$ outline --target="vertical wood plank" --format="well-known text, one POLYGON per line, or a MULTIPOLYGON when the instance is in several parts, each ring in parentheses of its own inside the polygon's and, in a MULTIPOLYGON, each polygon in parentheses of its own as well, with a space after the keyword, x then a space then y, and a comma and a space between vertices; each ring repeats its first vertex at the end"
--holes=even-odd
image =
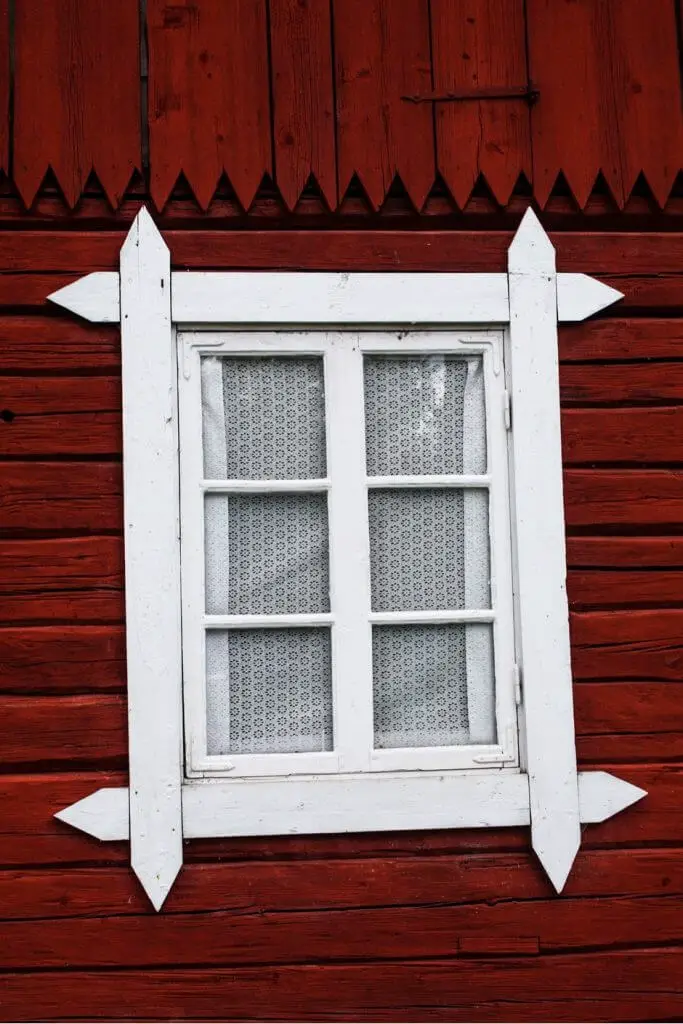
POLYGON ((135 169, 141 167, 141 149, 139 95, 139 21, 137 0, 87 0, 15 0, 14 178, 24 203, 31 205, 48 169, 52 168, 68 204, 74 207, 91 172, 95 172, 111 204, 117 207, 135 169))
MULTIPOLYGON (((431 0, 434 89, 437 94, 455 91, 524 87, 527 83, 524 0, 467 0, 456 5, 449 0, 431 0)), ((437 168, 460 208, 465 205, 478 178, 482 173, 497 202, 506 204, 521 172, 531 179, 529 108, 524 100, 485 100, 436 103, 437 168)))
POLYGON ((562 889, 580 844, 579 800, 574 727, 566 573, 557 334, 557 280, 554 249, 533 212, 528 209, 510 247, 508 257, 514 491, 517 566, 519 637, 525 717, 526 751, 533 847, 557 891, 562 889))
POLYGON ((399 4, 391 0, 334 0, 334 33, 338 127, 338 167, 339 195, 343 196, 355 172, 375 208, 380 206, 397 173, 416 208, 421 209, 435 176, 434 142, 432 103, 412 103, 402 97, 429 94, 432 89, 428 1, 424 0, 404 0, 399 4))
POLYGON ((176 359, 171 317, 170 252, 144 207, 134 222, 121 250, 121 342, 122 346, 124 517, 129 756, 131 864, 156 909, 161 907, 182 865, 181 756, 182 721, 180 604, 179 493, 176 359))
POLYGON ((244 209, 250 206, 264 174, 272 172, 266 0, 179 0, 171 5, 164 0, 148 0, 150 188, 156 208, 162 208, 182 171, 202 208, 208 207, 221 175, 225 171, 244 209))
POLYGON ((527 0, 530 75, 541 96, 531 115, 535 196, 544 205, 558 174, 562 170, 579 205, 583 207, 601 170, 619 207, 625 204, 640 172, 644 173, 659 203, 663 206, 683 161, 683 114, 681 110, 676 17, 674 4, 669 0, 650 5, 640 0, 527 0))
POLYGON ((9 0, 0 0, 0 169, 9 171, 9 126, 10 68, 9 58, 10 54, 9 29, 9 0))
POLYGON ((330 0, 270 0, 270 31, 273 86, 274 154, 276 183, 285 202, 290 209, 294 207, 310 175, 314 175, 328 206, 333 209, 337 206, 334 104, 330 0))

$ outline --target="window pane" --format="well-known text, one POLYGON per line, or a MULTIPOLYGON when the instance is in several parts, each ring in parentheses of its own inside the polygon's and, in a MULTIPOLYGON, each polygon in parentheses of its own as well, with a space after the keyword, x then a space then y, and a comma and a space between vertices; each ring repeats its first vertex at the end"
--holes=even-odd
POLYGON ((273 629, 208 631, 206 637, 207 683, 207 747, 208 755, 324 751, 332 749, 332 698, 330 634, 327 628, 311 629, 273 629))
POLYGON ((481 357, 455 357, 442 355, 414 356, 374 356, 364 358, 367 475, 481 474, 486 472, 486 442, 483 362, 481 357))
POLYGON ((374 729, 375 748, 420 747, 495 742, 494 683, 492 628, 489 624, 443 625, 375 626, 373 630, 374 729))
POLYGON ((279 357, 207 357, 202 360, 202 404, 205 477, 215 479, 290 479, 319 478, 326 476, 325 431, 325 411, 323 361, 318 357, 295 358, 279 357))
POLYGON ((206 610, 208 614, 274 614, 324 612, 329 611, 329 579, 327 498, 325 494, 224 495, 211 494, 205 498, 206 566, 206 610))
POLYGON ((488 516, 488 492, 483 489, 394 489, 369 491, 372 607, 376 611, 396 611, 481 609, 490 607, 490 582, 488 516))

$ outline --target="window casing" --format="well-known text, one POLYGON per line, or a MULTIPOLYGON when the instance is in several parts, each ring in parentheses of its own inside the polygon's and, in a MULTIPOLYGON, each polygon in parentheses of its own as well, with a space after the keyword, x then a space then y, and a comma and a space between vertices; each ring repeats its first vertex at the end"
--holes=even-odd
POLYGON ((514 686, 514 649, 503 331, 313 332, 186 332, 178 337, 183 647, 186 771, 188 777, 281 775, 512 768, 519 764, 514 686), (396 373, 392 410, 417 401, 423 421, 387 424, 382 418, 396 373), (300 701, 299 720, 327 718, 329 725, 297 740, 287 700, 300 701), (287 545, 298 559, 302 531, 316 552, 311 565, 287 565, 287 545), (260 451, 264 428, 248 418, 271 419, 274 406, 282 419, 279 432, 269 433, 269 450, 260 451), (299 437, 288 437, 286 390, 290 389, 291 419, 302 428, 299 437), (321 405, 313 417, 304 397, 313 389, 321 405), (271 720, 281 724, 284 735, 266 737, 271 720), (420 443, 420 432, 437 434, 431 444, 420 443), (394 432, 393 453, 381 440, 394 432), (412 665, 415 678, 395 679, 412 665), (328 690, 322 683, 328 662, 331 669, 328 690), (456 437, 455 411, 463 433, 456 437), (409 584, 424 566, 424 578, 409 584), (392 550, 403 539, 405 552, 392 550))
MULTIPOLYGON (((50 296, 52 301, 92 321, 122 324, 124 520, 129 766, 129 786, 100 788, 56 814, 59 819, 102 840, 130 840, 131 864, 155 908, 160 909, 183 864, 183 841, 197 838, 414 829, 530 826, 532 846, 556 890, 561 891, 579 847, 582 823, 602 821, 642 798, 645 792, 604 771, 577 771, 567 602, 559 396, 557 323, 583 320, 619 299, 620 294, 584 274, 556 273, 554 247, 529 209, 508 250, 508 273, 172 272, 169 250, 146 210, 141 209, 121 248, 119 272, 94 272, 50 296), (208 360, 235 359, 248 377, 255 364, 289 372, 295 358, 324 361, 325 463, 293 474, 227 470, 242 416, 223 435, 225 473, 204 472, 202 452, 202 351, 208 360), (394 360, 393 406, 410 417, 419 403, 400 400, 400 384, 412 350, 417 360, 443 360, 435 391, 448 393, 448 371, 481 360, 486 390, 487 466, 402 460, 403 443, 376 459, 393 427, 363 430, 382 409, 384 359, 394 360), (259 637, 280 638, 283 655, 271 660, 286 688, 305 677, 292 635, 306 629, 313 640, 330 633, 331 657, 328 711, 304 729, 290 716, 272 754, 272 733, 258 734, 249 724, 255 689, 228 687, 226 692, 252 695, 232 709, 236 733, 221 708, 206 730, 204 634, 225 634, 232 626, 241 644, 230 673, 248 679, 259 637), (459 617, 495 632, 496 737, 486 714, 475 727, 471 695, 487 693, 465 643, 441 645, 436 659, 457 667, 462 713, 433 716, 424 690, 391 687, 402 671, 439 646, 413 644, 406 659, 400 643, 381 644, 373 705, 371 635, 432 637, 464 629, 459 617), (256 588, 242 585, 263 551, 281 568, 290 550, 310 553, 317 543, 317 573, 285 575, 276 588, 279 600, 305 581, 303 604, 273 604, 265 572, 255 574, 256 588), (481 598, 481 503, 455 496, 489 497, 491 602, 481 598), (211 505, 213 549, 234 554, 240 573, 221 572, 221 559, 204 559, 203 502, 211 505), (440 567, 450 560, 466 568, 457 587, 440 567), (277 622, 278 614, 318 617, 318 621, 277 622), (372 385, 364 396, 363 359, 370 360, 372 385), (326 501, 330 559, 324 561, 326 501), (397 554, 413 551, 410 573, 397 554), (447 540, 445 548, 427 540, 428 532, 447 540), (429 705, 430 716, 403 715, 429 705), (267 525, 280 517, 272 538, 267 525)), ((226 654, 219 643, 215 662, 224 691, 226 654)), ((460 417, 472 435, 460 445, 463 454, 477 434, 470 415, 460 417)), ((302 707, 300 688, 284 706, 302 707)), ((281 413, 283 437, 292 433, 281 413)))

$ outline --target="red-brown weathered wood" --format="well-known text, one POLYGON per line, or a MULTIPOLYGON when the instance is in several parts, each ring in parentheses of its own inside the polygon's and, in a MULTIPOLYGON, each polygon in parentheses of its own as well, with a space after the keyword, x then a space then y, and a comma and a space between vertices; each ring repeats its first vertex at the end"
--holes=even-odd
POLYGON ((236 964, 330 962, 347 960, 406 959, 493 953, 532 954, 548 951, 559 952, 590 947, 607 951, 625 946, 677 944, 683 937, 683 898, 679 895, 612 900, 597 898, 555 900, 549 892, 544 900, 459 906, 346 908, 343 913, 327 910, 269 913, 220 908, 212 913, 173 914, 86 919, 4 923, 0 965, 5 970, 18 967, 59 968, 198 966, 236 964))
POLYGON ((683 521, 683 470, 588 470, 568 469, 564 474, 565 519, 568 527, 610 527, 626 529, 641 527, 678 527, 683 521))
POLYGON ((68 626, 57 626, 0 628, 0 692, 20 695, 49 694, 70 694, 107 691, 122 692, 125 685, 125 647, 123 627, 118 625, 100 626, 68 626))
POLYGON ((569 537, 567 541, 567 561, 570 566, 576 568, 640 568, 667 569, 683 567, 683 536, 670 536, 644 537, 569 537))
POLYGON ((662 362, 652 363, 644 362, 601 366, 591 365, 585 366, 570 364, 562 367, 560 375, 560 386, 561 400, 565 405, 578 404, 622 403, 628 405, 632 404, 671 401, 683 401, 683 362, 662 362))
POLYGON ((0 696, 0 712, 4 724, 0 739, 0 763, 6 765, 27 765, 36 766, 42 763, 57 763, 100 766, 105 769, 125 762, 127 744, 126 739, 126 699, 119 696, 79 695, 64 697, 31 697, 0 696))
MULTIPOLYGON (((2 486, 0 490, 0 529, 18 531, 82 531, 97 532, 123 529, 121 464, 110 462, 76 462, 62 463, 13 461, 2 465, 2 486)), ((0 431, 5 424, 0 421, 0 431)))
POLYGON ((612 571, 601 568, 594 570, 569 570, 567 580, 567 589, 571 611, 581 611, 601 609, 642 608, 659 608, 683 606, 683 572, 679 569, 672 571, 612 571))
POLYGON ((585 409, 565 409, 562 415, 563 458, 567 465, 588 464, 656 465, 683 462, 683 405, 657 408, 585 409))
POLYGON ((312 173, 330 209, 335 210, 337 203, 335 144, 335 121, 330 0, 270 0, 269 15, 273 94, 273 103, 275 180, 288 209, 294 208, 312 173))
MULTIPOLYGON (((474 92, 526 87, 527 73, 523 0, 470 0, 456 5, 448 0, 431 0, 431 29, 434 91, 436 95, 458 92, 474 92)), ((459 206, 465 206, 481 173, 498 203, 506 205, 521 172, 531 181, 531 163, 529 109, 523 98, 515 100, 492 99, 435 103, 437 162, 438 170, 459 206)))
POLYGON ((683 122, 680 103, 670 101, 680 87, 674 4, 662 2, 654 7, 630 0, 584 0, 580 3, 556 3, 551 0, 529 0, 527 7, 530 75, 541 95, 532 113, 532 136, 535 196, 543 206, 559 172, 563 173, 580 207, 584 206, 598 174, 602 172, 618 205, 622 207, 642 170, 662 206, 681 165, 683 122))
POLYGON ((333 10, 338 136, 338 170, 339 194, 342 198, 356 173, 373 207, 381 205, 397 174, 400 178, 414 206, 419 210, 423 205, 435 176, 433 113, 430 103, 417 104, 407 101, 402 97, 431 92, 429 5, 426 0, 407 0, 399 5, 389 0, 335 0, 333 10))
POLYGON ((229 1006, 231 1020, 253 1020, 255 1003, 265 1006, 270 1020, 379 1020, 486 1021, 509 1018, 512 1005, 515 1021, 593 1021, 677 1019, 683 1009, 683 997, 671 987, 683 967, 683 952, 675 947, 653 950, 613 951, 599 957, 583 952, 557 956, 433 960, 396 963, 373 963, 263 968, 150 971, 133 970, 30 972, 2 975, 3 1010, 12 1021, 41 1018, 111 1018, 169 1017, 175 1019, 221 1018, 229 1006))
MULTIPOLYGON (((186 864, 165 904, 165 912, 176 915, 218 909, 236 914, 310 910, 462 904, 490 901, 539 899, 549 895, 549 884, 529 850, 513 854, 499 853, 479 855, 435 854, 427 859, 408 855, 394 858, 313 859, 186 864)), ((21 920, 135 915, 148 912, 150 907, 129 870, 113 867, 63 870, 0 871, 0 919, 21 920)), ((566 897, 578 898, 616 895, 633 897, 681 896, 683 889, 681 860, 676 849, 646 850, 585 850, 580 853, 564 891, 566 897)))
POLYGON ((577 685, 574 691, 575 720, 577 733, 581 735, 644 733, 664 733, 683 732, 683 680, 679 682, 594 682, 577 685))
POLYGON ((588 320, 578 324, 560 326, 559 335, 560 358, 564 362, 596 362, 618 360, 667 359, 683 357, 683 319, 608 319, 588 320))
POLYGON ((162 209, 182 171, 201 207, 207 207, 224 171, 243 208, 249 208, 264 174, 272 174, 269 112, 268 48, 265 0, 182 0, 172 5, 163 0, 150 0, 147 6, 149 58, 149 91, 150 191, 157 209, 162 209))
MULTIPOLYGON (((504 272, 513 231, 432 230, 317 230, 313 229, 189 230, 172 227, 162 229, 176 267, 192 269, 385 270, 504 272)), ((607 277, 678 278, 683 264, 683 232, 611 232, 549 231, 557 253, 558 269, 607 277)), ((122 225, 111 225, 105 230, 0 230, 0 264, 5 272, 82 274, 97 270, 116 270, 125 232, 122 225)), ((631 345, 654 343, 664 346, 661 350, 642 353, 664 358, 681 354, 674 341, 681 338, 681 321, 604 319, 563 327, 570 357, 572 339, 603 339, 616 359, 620 350, 618 339, 623 330, 638 332, 631 345), (669 330, 676 334, 666 344, 669 330)), ((140 199, 131 206, 130 218, 140 210, 140 199)), ((638 349, 622 358, 639 358, 638 349)))
POLYGON ((0 405, 13 418, 0 420, 0 455, 23 456, 30 455, 95 453, 104 454, 118 453, 121 449, 121 384, 119 378, 109 377, 0 377, 0 405))
POLYGON ((25 203, 30 206, 49 167, 53 170, 69 206, 75 205, 93 169, 112 205, 118 205, 135 169, 141 167, 139 96, 139 20, 137 0, 118 0, 113 4, 103 0, 16 0, 14 19, 14 179, 25 203))
POLYGON ((616 680, 637 680, 644 679, 677 682, 683 679, 683 610, 629 611, 573 614, 570 620, 572 644, 572 668, 575 679, 616 680))
POLYGON ((9 0, 0 0, 0 170, 9 171, 10 106, 10 37, 9 0))
POLYGON ((0 570, 0 600, 4 623, 37 623, 50 621, 99 623, 122 621, 124 616, 123 581, 123 544, 120 539, 111 537, 89 537, 40 540, 15 540, 5 542, 0 570))
POLYGON ((62 317, 30 316, 0 316, 0 360, 4 372, 21 370, 64 371, 120 370, 120 346, 119 329, 116 325, 94 324, 73 318, 66 314, 62 317))

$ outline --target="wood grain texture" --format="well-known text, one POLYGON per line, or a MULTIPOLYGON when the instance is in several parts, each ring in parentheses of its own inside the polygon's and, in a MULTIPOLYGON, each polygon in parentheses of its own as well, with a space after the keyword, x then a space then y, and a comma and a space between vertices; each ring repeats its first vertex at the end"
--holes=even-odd
POLYGON ((3 620, 7 625, 18 622, 39 624, 48 622, 77 623, 101 623, 122 622, 124 617, 123 572, 123 544, 119 538, 101 537, 6 541, 0 572, 0 599, 3 609, 3 620))
POLYGON ((14 180, 25 204, 30 207, 48 169, 53 171, 68 205, 74 207, 90 175, 93 170, 113 207, 118 205, 135 169, 142 167, 139 104, 139 25, 137 0, 121 0, 113 5, 105 0, 16 0, 14 20, 15 69, 14 76, 14 180))
POLYGON ((123 523, 121 465, 115 462, 70 462, 66 465, 59 462, 17 461, 2 464, 3 486, 0 490, 0 526, 3 530, 23 533, 44 531, 85 532, 122 531, 123 523))
POLYGON ((565 409, 562 418, 563 450, 565 465, 588 464, 662 465, 683 462, 683 406, 676 405, 654 408, 582 409, 565 409))
POLYGON ((599 957, 583 952, 557 957, 456 959, 394 963, 292 967, 189 970, 177 969, 164 973, 139 971, 41 972, 2 975, 3 1009, 12 1020, 73 1017, 76 1007, 85 1018, 137 1018, 141 1011, 175 1019, 220 1018, 229 1005, 231 1020, 253 1019, 255 1000, 267 1002, 270 1020, 319 1020, 322 1015, 331 1020, 482 1021, 508 1017, 511 1004, 516 1020, 594 1021, 659 1019, 680 1015, 683 997, 671 991, 671 983, 681 970, 683 955, 677 948, 614 952, 599 957))
MULTIPOLYGON (((523 0, 470 0, 456 5, 448 0, 431 0, 431 31, 434 89, 436 94, 493 89, 525 88, 527 78, 524 6, 523 0)), ((511 100, 481 100, 435 103, 437 168, 458 205, 465 206, 481 173, 497 202, 507 204, 520 173, 531 179, 531 161, 529 108, 523 99, 511 100)))
POLYGON ((10 109, 10 33, 9 0, 0 0, 0 169, 9 172, 10 109))
POLYGON ((575 679, 592 679, 618 682, 622 681, 646 679, 657 681, 676 682, 683 678, 683 610, 648 610, 604 612, 572 615, 570 621, 572 640, 572 664, 575 679))
POLYGON ((119 331, 117 326, 102 324, 94 324, 68 317, 53 318, 30 315, 22 316, 0 317, 0 358, 4 372, 14 372, 18 370, 63 371, 120 371, 120 350, 119 331))
POLYGON ((249 208, 264 174, 272 174, 267 28, 265 0, 180 0, 172 5, 163 0, 149 0, 147 11, 149 58, 149 93, 150 191, 157 210, 163 207, 182 171, 200 206, 206 209, 224 172, 244 209, 249 208))
POLYGON ((335 0, 333 10, 337 111, 339 196, 343 197, 353 177, 357 175, 373 207, 379 208, 397 174, 416 209, 421 210, 435 175, 433 114, 429 103, 417 104, 404 100, 403 96, 428 93, 431 89, 429 6, 426 0, 405 0, 400 5, 387 0, 335 0))
POLYGON ((584 207, 599 171, 603 174, 619 208, 625 204, 639 174, 643 172, 660 204, 665 202, 680 164, 683 145, 683 116, 677 96, 680 85, 678 63, 676 17, 673 2, 646 5, 638 0, 582 0, 578 2, 531 0, 526 7, 530 74, 541 95, 532 113, 532 139, 534 159, 534 192, 541 205, 545 204, 559 172, 563 173, 580 207, 584 207))
POLYGON ((269 17, 272 76, 275 180, 288 209, 293 209, 312 174, 329 208, 335 210, 337 203, 334 96, 330 0, 270 0, 269 17))
POLYGON ((0 629, 0 692, 22 696, 92 693, 112 691, 122 693, 126 684, 124 629, 121 625, 96 626, 70 625, 29 627, 23 625, 0 629))

